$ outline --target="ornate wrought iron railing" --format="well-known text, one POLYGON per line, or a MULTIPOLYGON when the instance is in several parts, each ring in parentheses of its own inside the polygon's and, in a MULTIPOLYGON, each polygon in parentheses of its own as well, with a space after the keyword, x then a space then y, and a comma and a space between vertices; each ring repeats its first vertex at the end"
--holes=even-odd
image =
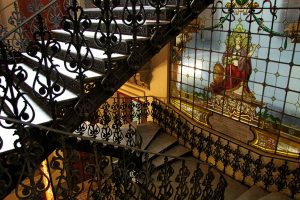
MULTIPOLYGON (((28 8, 35 18, 24 15, 23 4, 18 1, 14 3, 15 8, 9 21, 14 28, 9 43, 5 39, 10 33, 4 31, 1 36, 0 43, 1 54, 0 59, 0 111, 1 117, 0 152, 0 182, 1 188, 0 197, 6 196, 9 191, 16 187, 17 198, 24 199, 32 198, 39 199, 50 188, 51 178, 39 167, 41 162, 55 149, 56 159, 62 161, 67 160, 65 165, 61 168, 60 162, 53 161, 53 168, 61 173, 55 195, 61 198, 68 196, 75 196, 82 191, 76 184, 82 184, 72 170, 67 167, 74 164, 72 148, 77 148, 76 139, 84 137, 83 129, 85 121, 90 120, 88 134, 92 130, 91 125, 100 127, 103 143, 112 142, 116 145, 122 144, 124 137, 128 147, 140 147, 141 140, 135 131, 129 131, 123 136, 119 133, 121 117, 113 115, 112 129, 108 126, 111 119, 101 112, 95 113, 101 104, 109 97, 155 54, 173 37, 180 32, 181 28, 199 14, 211 2, 198 0, 188 1, 176 0, 176 9, 167 7, 168 1, 153 1, 145 2, 152 8, 146 11, 143 1, 92 1, 96 8, 91 10, 82 8, 76 0, 72 0, 66 9, 53 4, 39 13, 34 13, 42 8, 41 1, 33 1, 28 8), (79 127, 72 137, 52 134, 51 130, 58 130, 72 132, 79 127), (99 121, 99 125, 91 120, 96 117, 103 116, 103 121, 99 121), (34 126, 34 124, 43 124, 48 127, 47 131, 34 126), (147 19, 156 21, 142 29, 147 19), (11 136, 11 142, 10 151, 4 148, 11 136), (144 39, 139 36, 141 29, 147 31, 144 39), (124 31, 131 34, 131 39, 124 39, 124 31), (65 14, 60 24, 60 14, 65 14), (116 58, 115 53, 124 53, 116 58), (28 20, 23 21, 26 16, 28 20)), ((100 139, 95 137, 95 129, 88 141, 93 141, 100 139)))
POLYGON ((152 111, 153 121, 157 123, 164 128, 165 131, 178 138, 179 142, 192 150, 195 157, 211 164, 224 173, 245 184, 251 186, 255 184, 260 186, 267 190, 272 191, 276 190, 285 192, 293 198, 297 195, 299 196, 300 186, 300 163, 298 159, 291 159, 280 156, 269 154, 237 141, 235 139, 225 136, 221 133, 200 125, 195 122, 172 106, 154 98, 152 104, 152 111))
MULTIPOLYGON (((21 159, 13 161, 15 154, 10 154, 6 155, 8 161, 19 162, 19 166, 23 166, 16 189, 9 196, 10 198, 25 199, 39 199, 45 198, 66 199, 70 198, 77 199, 185 199, 209 199, 220 200, 224 199, 224 194, 227 184, 226 180, 221 173, 215 170, 209 165, 202 162, 196 159, 175 157, 170 155, 155 153, 125 145, 102 141, 83 135, 78 135, 40 125, 25 123, 32 129, 36 129, 42 132, 46 131, 56 137, 59 144, 49 157, 40 164, 36 163, 34 158, 40 154, 43 147, 36 144, 30 148, 30 157, 27 157, 28 161, 34 168, 31 174, 23 174, 26 160, 21 159), (104 150, 114 151, 119 150, 117 156, 107 156, 104 150), (159 166, 153 162, 153 157, 163 160, 161 165, 159 166), (76 146, 84 146, 80 151, 76 146)), ((1 184, 6 187, 10 182, 13 176, 0 163, 1 173, 1 184)), ((16 124, 24 122, 7 118, 6 120, 16 124)), ((6 192, 2 186, 0 195, 6 192)))

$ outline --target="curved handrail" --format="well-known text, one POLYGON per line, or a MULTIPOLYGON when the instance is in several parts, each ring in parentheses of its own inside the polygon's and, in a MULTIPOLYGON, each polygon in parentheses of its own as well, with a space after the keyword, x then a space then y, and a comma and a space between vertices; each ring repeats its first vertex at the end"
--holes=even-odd
POLYGON ((41 130, 44 130, 60 134, 66 136, 74 138, 80 138, 81 140, 90 141, 100 144, 108 145, 116 147, 123 148, 128 150, 142 152, 140 153, 152 154, 165 157, 174 158, 181 160, 189 161, 192 160, 198 163, 209 166, 209 167, 213 167, 214 166, 209 163, 207 163, 197 159, 191 159, 183 157, 174 156, 169 154, 163 153, 159 153, 147 150, 144 150, 139 148, 111 142, 103 140, 100 140, 95 138, 82 135, 78 134, 76 134, 65 131, 60 130, 45 126, 22 121, 15 119, 2 116, 0 116, 0 120, 5 120, 13 123, 26 125, 30 127, 37 128, 41 130))
POLYGON ((56 0, 52 0, 52 1, 36 12, 31 16, 25 20, 13 29, 4 35, 4 36, 0 38, 0 41, 3 41, 4 40, 17 30, 23 26, 34 18, 42 12, 52 5, 58 1, 56 0))
POLYGON ((237 142, 235 138, 231 137, 226 135, 226 136, 220 132, 201 125, 199 124, 195 125, 197 122, 192 119, 187 119, 190 118, 183 113, 178 112, 175 110, 174 109, 172 105, 168 105, 164 102, 163 102, 159 99, 155 97, 152 97, 155 99, 166 105, 169 108, 173 110, 173 112, 174 112, 179 115, 190 123, 191 125, 215 135, 216 136, 222 139, 222 140, 229 141, 237 146, 239 146, 249 151, 262 156, 270 158, 274 158, 274 156, 276 156, 275 158, 277 159, 286 160, 297 163, 300 163, 300 160, 295 159, 290 157, 285 157, 281 155, 275 154, 269 155, 267 154, 272 154, 267 152, 257 149, 254 147, 252 147, 245 143, 241 142, 237 142), (254 150, 255 148, 255 152, 254 150))

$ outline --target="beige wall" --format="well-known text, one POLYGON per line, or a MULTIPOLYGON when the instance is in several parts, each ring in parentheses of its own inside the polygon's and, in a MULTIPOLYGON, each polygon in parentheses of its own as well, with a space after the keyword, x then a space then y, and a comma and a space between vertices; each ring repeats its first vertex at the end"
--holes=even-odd
POLYGON ((150 83, 150 89, 148 89, 126 82, 118 91, 132 97, 137 96, 154 96, 159 97, 166 98, 168 93, 168 71, 169 49, 169 44, 166 45, 166 46, 162 48, 160 52, 153 57, 147 64, 151 65, 153 70, 152 71, 152 79, 150 83))
POLYGON ((14 10, 14 5, 10 3, 14 2, 14 0, 1 0, 0 3, 0 10, 2 10, 0 13, 0 24, 4 26, 5 27, 9 26, 8 30, 12 29, 9 27, 11 27, 8 23, 8 19, 11 15, 14 10), (3 10, 2 9, 3 8, 7 6, 8 5, 11 4, 10 6, 3 10))

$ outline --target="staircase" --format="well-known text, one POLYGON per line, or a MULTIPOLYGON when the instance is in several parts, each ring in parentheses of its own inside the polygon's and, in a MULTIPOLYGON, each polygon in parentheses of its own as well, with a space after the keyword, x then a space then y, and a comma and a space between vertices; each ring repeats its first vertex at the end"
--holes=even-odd
MULTIPOLYGON (((160 124, 166 120, 156 116, 155 109, 149 110, 150 101, 143 99, 131 99, 130 104, 126 104, 124 100, 113 99, 111 105, 105 101, 164 46, 179 33, 181 29, 194 19, 210 4, 210 0, 176 1, 103 1, 93 0, 91 6, 83 8, 74 0, 69 6, 61 25, 61 29, 48 30, 41 14, 46 8, 35 14, 36 29, 24 51, 13 49, 5 39, 10 35, 4 33, 1 37, 0 75, 1 81, 0 111, 1 115, 0 138, 0 198, 13 199, 42 199, 51 194, 50 187, 56 199, 221 199, 266 199, 276 199, 280 193, 268 193, 254 186, 250 189, 226 175, 214 166, 200 161, 195 158, 193 146, 187 145, 189 140, 182 142, 182 138, 189 139, 177 128, 178 134, 167 132, 168 126, 160 124), (46 164, 40 165, 46 159, 46 164), (152 120, 147 119, 152 116, 152 120)), ((298 179, 294 175, 295 186, 290 196, 297 194, 298 179)), ((207 138, 202 138, 208 146, 207 138)), ((207 147, 203 152, 209 152, 207 147)))
MULTIPOLYGON (((0 156, 0 183, 1 188, 0 197, 4 197, 14 188, 18 185, 22 188, 22 195, 17 198, 39 198, 39 191, 46 191, 46 186, 35 180, 36 170, 43 174, 38 168, 41 162, 56 149, 70 143, 74 142, 71 135, 67 136, 70 132, 82 131, 83 125, 86 121, 91 121, 98 109, 109 97, 147 62, 166 44, 179 33, 182 28, 192 20, 212 2, 208 0, 180 1, 102 1, 94 0, 90 2, 91 7, 82 8, 76 0, 70 1, 61 24, 61 29, 48 30, 49 23, 42 16, 56 4, 59 0, 54 0, 22 22, 15 23, 15 31, 5 30, 1 26, 1 54, 0 58, 1 70, 0 74, 1 82, 1 101, 0 111, 1 115, 0 156), (34 20, 34 30, 26 30, 30 21, 34 20), (18 39, 17 44, 23 44, 28 43, 28 45, 15 47, 13 43, 18 39), (26 176, 31 184, 25 184, 26 176), (52 133, 59 129, 61 134, 52 133)), ((141 147, 141 142, 129 138, 125 145, 141 147)), ((109 133, 102 133, 102 139, 109 142, 109 133)), ((15 2, 17 17, 22 14, 15 2)), ((121 143, 120 137, 113 137, 114 142, 121 143)), ((108 124, 104 122, 101 129, 108 128, 108 124)), ((163 161, 157 160, 158 165, 163 161)))

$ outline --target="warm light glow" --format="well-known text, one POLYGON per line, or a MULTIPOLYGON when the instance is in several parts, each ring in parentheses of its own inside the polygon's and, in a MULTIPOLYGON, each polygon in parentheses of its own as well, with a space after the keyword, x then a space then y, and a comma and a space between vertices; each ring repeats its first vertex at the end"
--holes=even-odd
MULTIPOLYGON (((46 200, 54 200, 53 190, 52 189, 51 184, 48 189, 45 193, 46 200)), ((42 162, 41 169, 46 176, 50 178, 49 171, 48 173, 47 161, 45 160, 42 162)), ((45 178, 44 177, 43 181, 45 185, 48 185, 49 184, 47 179, 45 178)))

